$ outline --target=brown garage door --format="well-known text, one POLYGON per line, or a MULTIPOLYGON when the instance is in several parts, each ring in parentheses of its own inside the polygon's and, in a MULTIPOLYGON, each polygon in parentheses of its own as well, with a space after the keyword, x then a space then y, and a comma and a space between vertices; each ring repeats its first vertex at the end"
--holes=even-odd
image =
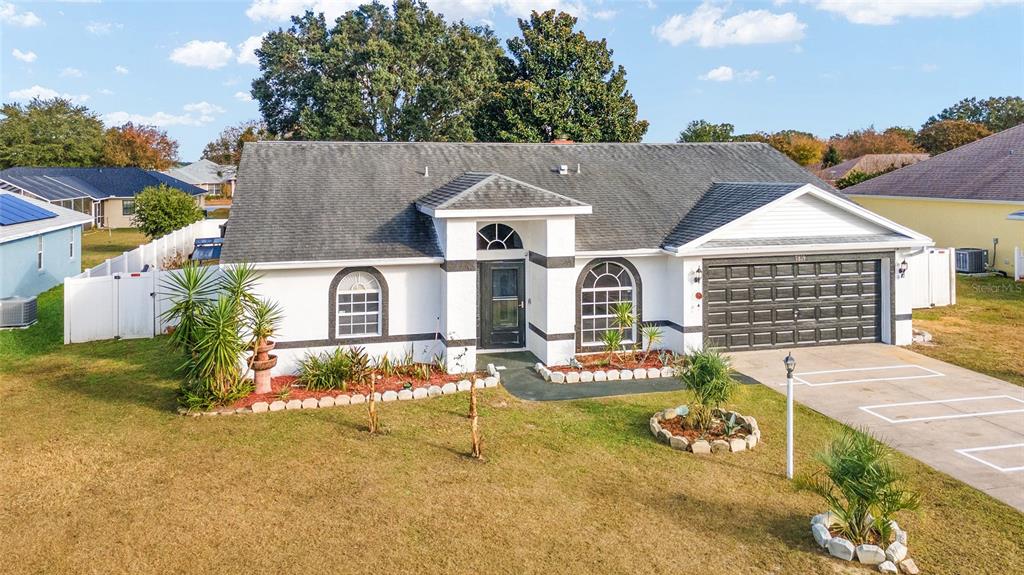
POLYGON ((733 350, 799 345, 815 345, 878 341, 880 337, 882 259, 848 254, 819 261, 799 261, 795 258, 705 261, 704 279, 706 336, 712 346, 733 350))

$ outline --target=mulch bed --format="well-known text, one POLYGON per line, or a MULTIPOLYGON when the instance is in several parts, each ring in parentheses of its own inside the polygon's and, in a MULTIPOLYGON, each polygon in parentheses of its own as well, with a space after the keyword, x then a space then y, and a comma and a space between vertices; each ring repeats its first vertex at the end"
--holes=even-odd
MULTIPOLYGON (((645 358, 643 353, 637 353, 635 357, 630 357, 628 353, 622 353, 612 359, 611 365, 607 353, 577 355, 576 359, 583 367, 559 366, 547 366, 549 370, 563 372, 586 370, 632 369, 643 368, 656 368, 660 369, 665 366, 659 358, 657 349, 648 354, 646 361, 641 361, 645 358)), ((676 358, 672 352, 667 351, 669 358, 667 365, 672 365, 676 358)))
MULTIPOLYGON (((345 390, 338 389, 326 391, 314 391, 306 390, 299 381, 298 377, 290 375, 272 377, 272 392, 263 394, 253 393, 231 404, 231 408, 251 407, 254 403, 261 402, 271 403, 278 400, 288 401, 294 399, 319 398, 344 394, 352 395, 357 394, 368 395, 370 391, 370 384, 357 385, 349 384, 345 390), (281 392, 286 389, 290 390, 286 397, 281 397, 281 392)), ((448 374, 432 371, 429 379, 425 381, 405 375, 395 375, 387 377, 380 377, 377 381, 375 389, 379 394, 388 391, 399 391, 406 388, 406 382, 412 385, 407 389, 426 388, 434 385, 441 386, 450 382, 457 382, 465 379, 471 381, 487 377, 487 372, 479 372, 460 374, 448 374)))
POLYGON ((662 420, 659 422, 662 428, 667 430, 674 436, 684 437, 691 442, 702 439, 709 441, 720 439, 726 440, 736 438, 745 438, 748 434, 746 430, 742 428, 730 435, 725 435, 725 425, 723 420, 717 418, 713 419, 711 428, 705 432, 698 430, 684 427, 685 418, 681 417, 676 417, 669 420, 662 420))

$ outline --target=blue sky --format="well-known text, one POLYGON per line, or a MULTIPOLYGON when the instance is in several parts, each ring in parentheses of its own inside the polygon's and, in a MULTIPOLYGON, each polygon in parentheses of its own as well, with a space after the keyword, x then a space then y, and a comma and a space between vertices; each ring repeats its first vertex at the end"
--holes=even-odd
MULTIPOLYGON (((762 2, 562 0, 436 0, 429 3, 437 10, 476 23, 489 23, 503 39, 517 33, 516 19, 533 8, 560 7, 581 17, 580 25, 590 38, 605 38, 628 73, 629 87, 639 104, 639 115, 652 123, 646 141, 672 141, 690 119, 735 123, 738 132, 792 128, 825 136, 867 126, 919 125, 932 114, 962 98, 1024 94, 1024 11, 1021 0, 766 0, 762 2)), ((4 102, 60 94, 84 103, 112 124, 133 121, 158 125, 179 141, 182 160, 196 160, 205 144, 227 125, 259 117, 256 104, 247 100, 249 84, 258 71, 251 49, 264 32, 287 25, 287 16, 310 6, 334 16, 359 3, 351 0, 265 0, 198 2, 0 2, 0 96, 4 102)))

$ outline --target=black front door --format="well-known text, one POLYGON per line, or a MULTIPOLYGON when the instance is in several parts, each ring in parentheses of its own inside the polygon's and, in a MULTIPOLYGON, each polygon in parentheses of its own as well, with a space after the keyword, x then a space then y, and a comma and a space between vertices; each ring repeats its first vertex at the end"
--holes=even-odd
POLYGON ((480 307, 480 346, 485 349, 496 349, 519 348, 525 346, 525 265, 523 261, 480 261, 480 307))

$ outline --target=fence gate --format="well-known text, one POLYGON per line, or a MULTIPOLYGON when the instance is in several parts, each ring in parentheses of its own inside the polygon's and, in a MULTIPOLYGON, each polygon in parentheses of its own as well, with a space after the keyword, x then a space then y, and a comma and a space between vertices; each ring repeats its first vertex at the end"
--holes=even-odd
POLYGON ((150 338, 154 336, 155 293, 153 273, 114 274, 118 306, 117 313, 118 337, 123 339, 150 338))

